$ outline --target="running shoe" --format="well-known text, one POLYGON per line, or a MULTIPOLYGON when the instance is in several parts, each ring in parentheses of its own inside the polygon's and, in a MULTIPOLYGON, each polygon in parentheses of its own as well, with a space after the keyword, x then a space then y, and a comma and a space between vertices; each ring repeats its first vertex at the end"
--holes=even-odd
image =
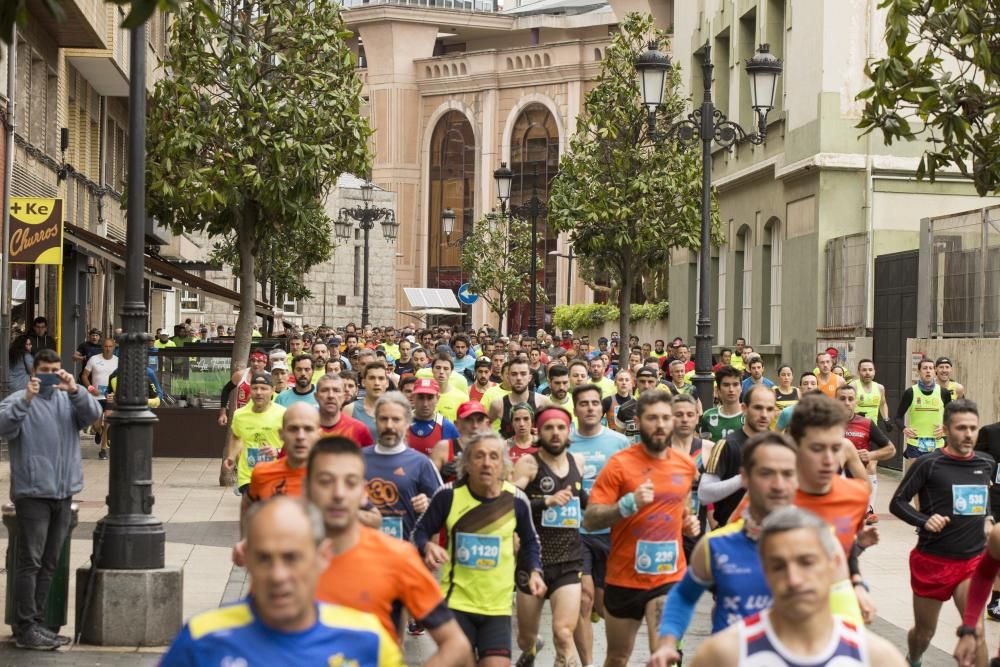
POLYGON ((879 523, 879 518, 877 514, 871 511, 867 516, 865 521, 866 525, 871 525, 879 523))
POLYGON ((99 459, 102 460, 107 460, 109 457, 108 450, 106 449, 101 449, 99 452, 99 459))
POLYGON ((407 633, 411 636, 421 636, 425 634, 426 630, 423 626, 416 621, 412 619, 408 621, 407 633))
POLYGON ((544 645, 543 641, 539 636, 536 640, 533 650, 529 653, 522 653, 515 665, 515 667, 534 667, 535 663, 535 659, 538 653, 544 645))
MULTIPOLYGON (((988 618, 995 621, 1000 621, 1000 599, 995 600, 995 601, 988 605, 986 610, 988 618)), ((1000 660, 1000 658, 996 659, 1000 660)))

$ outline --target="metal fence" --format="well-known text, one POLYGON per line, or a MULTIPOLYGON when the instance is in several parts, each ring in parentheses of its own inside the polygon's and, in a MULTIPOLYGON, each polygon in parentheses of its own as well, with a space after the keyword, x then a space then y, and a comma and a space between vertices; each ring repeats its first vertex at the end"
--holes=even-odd
POLYGON ((866 271, 867 237, 866 233, 834 238, 827 241, 825 252, 826 256, 828 296, 826 303, 826 327, 856 327, 863 326, 865 319, 866 297, 866 271))
POLYGON ((934 218, 924 219, 921 224, 921 281, 920 298, 925 309, 929 337, 1000 337, 1000 205, 934 218))

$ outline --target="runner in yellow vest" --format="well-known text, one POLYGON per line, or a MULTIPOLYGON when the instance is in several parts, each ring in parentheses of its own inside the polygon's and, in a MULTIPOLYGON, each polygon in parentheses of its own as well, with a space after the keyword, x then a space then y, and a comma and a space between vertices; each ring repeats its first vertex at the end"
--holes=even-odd
POLYGON ((873 361, 869 359, 862 359, 858 365, 858 378, 848 383, 855 387, 857 400, 856 407, 857 412, 877 423, 880 416, 887 423, 889 419, 888 406, 885 397, 885 390, 883 385, 874 381, 875 375, 875 367, 873 361))
POLYGON ((512 645, 512 593, 515 583, 515 566, 519 561, 528 573, 527 586, 533 595, 543 598, 546 591, 542 576, 539 540, 532 521, 530 504, 525 493, 507 481, 511 468, 504 441, 494 432, 475 434, 467 443, 460 462, 462 473, 457 484, 443 486, 434 495, 427 510, 416 523, 412 538, 427 565, 433 571, 443 566, 441 586, 448 608, 452 610, 472 645, 480 666, 495 664, 497 658, 510 660, 512 645), (437 538, 441 528, 447 529, 447 549, 438 545, 437 538), (514 533, 520 538, 520 549, 515 560, 514 533))
POLYGON ((949 358, 945 357, 940 357, 935 362, 935 366, 936 382, 945 388, 952 392, 952 398, 963 398, 965 394, 965 390, 964 386, 956 382, 951 378, 952 364, 949 358))
POLYGON ((944 434, 943 423, 944 407, 952 398, 951 392, 937 383, 934 370, 935 366, 932 360, 925 358, 919 362, 919 379, 917 384, 905 390, 895 417, 896 425, 901 428, 906 442, 904 453, 904 467, 907 471, 911 461, 944 446, 944 434))

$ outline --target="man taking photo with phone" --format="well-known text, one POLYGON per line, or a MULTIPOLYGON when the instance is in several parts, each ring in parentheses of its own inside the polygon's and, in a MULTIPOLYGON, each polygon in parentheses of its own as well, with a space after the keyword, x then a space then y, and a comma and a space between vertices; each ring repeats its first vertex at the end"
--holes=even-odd
POLYGON ((68 637, 59 636, 43 625, 45 605, 55 568, 70 527, 72 497, 83 489, 83 473, 78 432, 101 417, 101 407, 95 398, 77 385, 72 375, 61 368, 60 358, 53 350, 45 349, 36 353, 32 375, 25 389, 13 393, 0 403, 0 436, 9 442, 11 483, 10 496, 15 505, 18 536, 17 573, 15 580, 16 610, 15 639, 17 647, 36 650, 54 650, 70 641, 68 637))

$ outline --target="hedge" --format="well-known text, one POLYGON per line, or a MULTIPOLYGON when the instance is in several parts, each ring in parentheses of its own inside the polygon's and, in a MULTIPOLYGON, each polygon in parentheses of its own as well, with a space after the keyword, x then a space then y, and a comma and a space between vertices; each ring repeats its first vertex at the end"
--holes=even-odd
MULTIPOLYGON (((609 321, 618 322, 620 315, 619 309, 616 305, 600 304, 578 304, 574 305, 561 305, 556 307, 554 313, 554 323, 560 329, 590 329, 597 328, 609 321)), ((630 321, 634 322, 643 319, 655 321, 667 319, 669 312, 669 302, 664 302, 649 304, 632 304, 630 312, 630 321)))

